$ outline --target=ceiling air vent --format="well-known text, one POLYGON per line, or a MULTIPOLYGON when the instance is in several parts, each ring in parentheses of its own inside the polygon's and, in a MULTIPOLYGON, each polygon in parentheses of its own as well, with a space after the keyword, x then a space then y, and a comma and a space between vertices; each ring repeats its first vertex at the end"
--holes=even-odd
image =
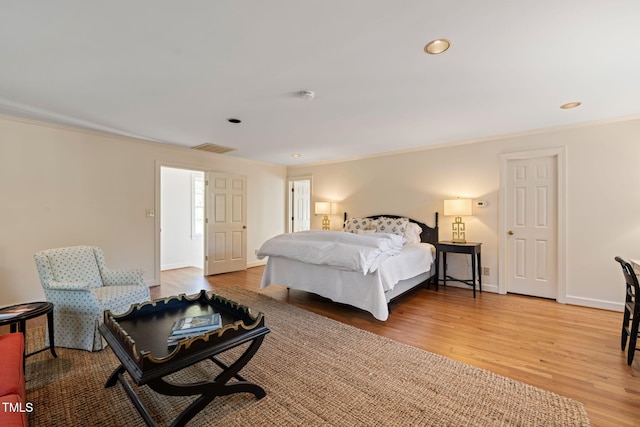
POLYGON ((197 146, 192 147, 192 149, 195 149, 214 153, 221 154, 237 150, 235 148, 227 147, 209 143, 205 143, 197 146))

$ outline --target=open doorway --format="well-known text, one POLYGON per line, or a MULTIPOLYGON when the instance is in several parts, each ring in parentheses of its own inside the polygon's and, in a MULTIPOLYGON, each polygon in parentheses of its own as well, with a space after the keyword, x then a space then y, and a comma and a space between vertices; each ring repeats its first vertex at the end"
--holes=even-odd
POLYGON ((311 214, 310 210, 311 190, 311 177, 297 177, 288 179, 288 210, 289 214, 287 223, 289 232, 294 232, 310 230, 311 226, 310 218, 311 214))
POLYGON ((204 229, 205 207, 205 173, 201 171, 167 167, 162 166, 160 172, 160 202, 160 271, 189 267, 204 269, 204 229))

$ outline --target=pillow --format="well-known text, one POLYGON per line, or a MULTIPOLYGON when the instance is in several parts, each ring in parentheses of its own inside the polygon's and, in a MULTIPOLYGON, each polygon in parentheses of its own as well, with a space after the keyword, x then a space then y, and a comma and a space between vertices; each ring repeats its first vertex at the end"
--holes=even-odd
POLYGON ((399 235, 404 237, 409 222, 408 218, 393 218, 381 217, 373 221, 372 226, 377 232, 382 233, 390 233, 399 235))
POLYGON ((367 218, 349 218, 344 224, 344 231, 354 233, 358 230, 369 230, 371 226, 371 220, 367 218))
POLYGON ((357 234, 374 234, 377 232, 374 230, 370 230, 358 229, 354 232, 357 234))
POLYGON ((404 237, 408 243, 420 243, 421 239, 420 235, 423 229, 417 224, 412 222, 409 222, 406 229, 404 237))

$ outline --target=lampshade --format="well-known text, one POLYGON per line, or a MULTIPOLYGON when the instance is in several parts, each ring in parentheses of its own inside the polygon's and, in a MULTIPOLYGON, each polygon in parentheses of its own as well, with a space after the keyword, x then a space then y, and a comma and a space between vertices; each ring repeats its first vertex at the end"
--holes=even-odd
POLYGON ((472 215, 472 199, 453 199, 451 200, 444 200, 444 216, 468 216, 472 215))
POLYGON ((331 214, 331 203, 329 202, 315 202, 315 214, 318 214, 327 215, 331 214))

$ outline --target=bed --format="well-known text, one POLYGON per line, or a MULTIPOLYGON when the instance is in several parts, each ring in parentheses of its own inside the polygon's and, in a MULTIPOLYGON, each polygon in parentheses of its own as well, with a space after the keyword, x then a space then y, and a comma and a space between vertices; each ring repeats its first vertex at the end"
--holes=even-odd
POLYGON ((389 303, 405 293, 429 281, 435 275, 435 244, 438 240, 438 213, 435 214, 435 227, 430 227, 423 223, 412 219, 395 215, 378 215, 360 218, 348 218, 345 212, 343 231, 312 231, 283 234, 270 239, 262 245, 257 254, 259 259, 268 258, 261 282, 261 289, 273 284, 313 293, 340 303, 346 304, 368 311, 377 319, 384 321, 389 317, 389 303), (360 247, 366 247, 361 253, 360 247))

